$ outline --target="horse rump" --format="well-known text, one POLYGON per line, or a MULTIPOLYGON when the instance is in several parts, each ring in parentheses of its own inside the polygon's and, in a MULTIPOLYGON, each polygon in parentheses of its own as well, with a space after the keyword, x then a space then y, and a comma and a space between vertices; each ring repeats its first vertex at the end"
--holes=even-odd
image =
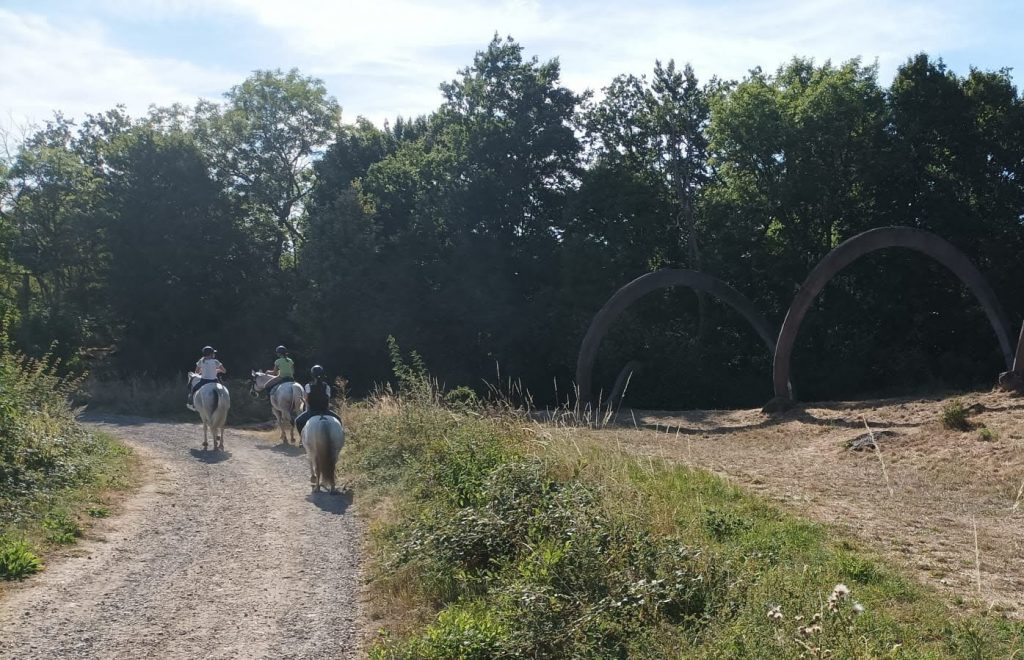
POLYGON ((332 416, 320 415, 308 421, 302 432, 302 443, 306 450, 311 466, 311 484, 314 490, 318 490, 321 485, 326 486, 331 492, 335 492, 335 473, 338 456, 344 442, 344 430, 340 422, 332 416))

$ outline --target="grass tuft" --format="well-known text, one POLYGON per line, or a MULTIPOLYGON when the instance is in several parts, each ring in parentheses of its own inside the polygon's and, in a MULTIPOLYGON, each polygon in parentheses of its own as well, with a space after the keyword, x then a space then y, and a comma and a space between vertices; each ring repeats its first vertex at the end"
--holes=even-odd
POLYGON ((3 534, 0 538, 0 579, 9 580, 22 579, 43 569, 43 564, 39 557, 34 553, 31 546, 27 541, 10 537, 3 534))

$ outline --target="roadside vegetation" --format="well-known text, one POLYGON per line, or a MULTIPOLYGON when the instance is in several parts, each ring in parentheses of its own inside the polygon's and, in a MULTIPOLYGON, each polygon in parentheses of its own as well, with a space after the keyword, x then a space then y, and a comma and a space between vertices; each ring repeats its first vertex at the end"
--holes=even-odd
POLYGON ((619 452, 567 427, 542 426, 512 407, 444 395, 433 385, 418 359, 411 364, 397 363, 400 391, 386 391, 347 412, 352 435, 344 457, 351 481, 362 492, 372 519, 370 585, 375 634, 370 653, 373 658, 639 657, 775 658, 791 657, 1010 657, 1024 648, 1024 625, 970 608, 955 610, 936 593, 890 568, 878 557, 825 526, 798 519, 708 473, 619 452))
POLYGON ((89 432, 75 421, 70 399, 80 384, 78 380, 61 378, 53 361, 27 359, 11 351, 4 338, 0 337, 0 580, 21 579, 43 569, 42 555, 56 547, 75 543, 93 518, 105 517, 109 512, 107 497, 112 490, 122 490, 130 486, 132 478, 132 455, 128 449, 108 436, 89 432))

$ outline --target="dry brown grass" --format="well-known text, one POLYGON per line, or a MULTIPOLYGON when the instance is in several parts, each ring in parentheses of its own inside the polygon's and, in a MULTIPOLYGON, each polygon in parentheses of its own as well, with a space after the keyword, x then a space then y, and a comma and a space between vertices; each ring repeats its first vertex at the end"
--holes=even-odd
POLYGON ((982 439, 977 432, 943 429, 940 419, 945 399, 911 399, 811 404, 772 419, 755 410, 666 412, 650 411, 621 411, 618 426, 600 430, 578 430, 582 435, 643 456, 661 457, 710 470, 809 517, 832 524, 865 541, 929 583, 935 584, 955 602, 974 602, 982 607, 1003 610, 1024 619, 1024 506, 1020 506, 1024 475, 1024 399, 994 392, 960 397, 972 411, 971 422, 992 429, 991 440, 982 439), (875 434, 885 430, 898 434, 879 437, 884 464, 873 451, 849 452, 846 442, 865 433, 865 423, 875 434))

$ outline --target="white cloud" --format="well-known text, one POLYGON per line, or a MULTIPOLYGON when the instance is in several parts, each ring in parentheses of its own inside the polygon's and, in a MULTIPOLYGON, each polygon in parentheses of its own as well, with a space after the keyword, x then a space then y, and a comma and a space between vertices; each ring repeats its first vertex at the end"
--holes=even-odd
POLYGON ((54 107, 73 113, 99 110, 121 101, 137 111, 152 103, 193 100, 197 96, 216 96, 258 66, 299 67, 304 73, 324 78, 345 109, 346 119, 362 114, 374 120, 429 112, 441 102, 437 84, 453 77, 495 33, 513 35, 532 55, 561 58, 564 83, 576 90, 602 88, 618 73, 648 73, 656 59, 691 62, 702 80, 714 75, 736 79, 758 64, 770 71, 795 55, 840 61, 861 55, 867 63, 879 60, 883 84, 905 58, 921 50, 937 55, 969 49, 985 39, 995 15, 954 0, 863 0, 857 4, 842 0, 736 0, 719 2, 682 0, 579 0, 556 2, 533 0, 373 0, 366 2, 316 0, 99 0, 91 6, 94 19, 70 26, 50 19, 0 10, 0 61, 5 62, 0 85, 0 101, 16 112, 45 117, 54 107), (113 47, 102 21, 108 19, 149 31, 190 22, 223 33, 226 45, 240 35, 270 40, 261 54, 233 47, 238 70, 226 73, 215 64, 194 63, 185 38, 177 59, 159 59, 113 47))
POLYGON ((874 0, 852 3, 841 0, 739 1, 715 3, 646 0, 629 4, 611 0, 565 3, 507 0, 492 2, 389 0, 354 3, 325 0, 217 0, 217 11, 233 11, 278 34, 295 54, 303 70, 324 77, 359 75, 369 69, 391 72, 390 105, 383 98, 369 99, 359 90, 334 90, 346 107, 378 119, 377 108, 390 108, 386 115, 426 112, 439 104, 438 83, 452 77, 495 32, 512 35, 532 53, 561 59, 564 82, 578 91, 601 88, 619 73, 646 73, 657 59, 692 63, 700 77, 739 78, 756 65, 771 70, 796 55, 839 61, 862 55, 867 64, 879 60, 883 82, 907 56, 922 50, 934 53, 963 45, 970 22, 966 5, 945 0, 893 2, 874 0))
POLYGON ((95 21, 79 22, 73 25, 59 25, 44 16, 14 13, 0 8, 0 60, 3 64, 0 79, 0 105, 5 121, 9 116, 17 123, 46 120, 56 109, 72 116, 80 116, 87 112, 100 112, 122 102, 135 114, 142 114, 150 104, 191 103, 200 95, 218 95, 241 76, 208 69, 182 60, 146 57, 111 46, 101 24, 95 21))

